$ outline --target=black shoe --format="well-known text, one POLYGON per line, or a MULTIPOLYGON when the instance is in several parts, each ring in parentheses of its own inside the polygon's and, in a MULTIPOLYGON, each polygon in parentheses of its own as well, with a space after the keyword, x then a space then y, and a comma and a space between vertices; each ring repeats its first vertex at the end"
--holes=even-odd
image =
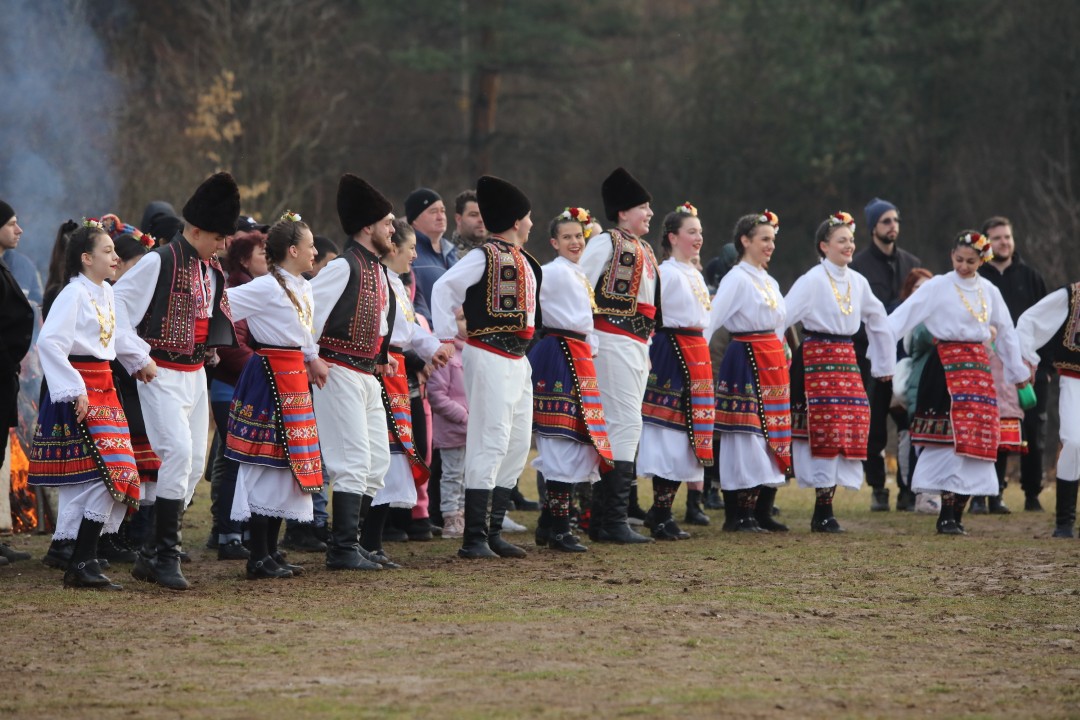
MULTIPOLYGON (((364 557, 375 563, 384 569, 399 569, 403 566, 392 561, 385 553, 382 549, 367 553, 364 557)), ((363 555, 366 551, 361 547, 361 552, 363 555)))
POLYGON ((705 494, 703 504, 704 508, 710 510, 725 509, 725 504, 720 494, 720 490, 718 486, 714 485, 705 494))
POLYGON ((985 496, 972 496, 968 511, 970 514, 977 515, 988 514, 988 511, 985 496))
POLYGON ((0 542, 0 556, 6 559, 10 563, 27 560, 31 559, 32 555, 28 552, 16 550, 6 543, 0 542))
POLYGON ((559 533, 552 535, 548 543, 549 548, 563 552, 579 553, 586 552, 588 548, 580 544, 579 539, 571 533, 559 533))
POLYGON ((214 529, 212 529, 209 534, 207 540, 205 544, 206 549, 210 550, 214 550, 218 548, 220 544, 219 537, 219 533, 214 529))
POLYGON ((898 492, 896 504, 896 510, 899 512, 915 512, 916 495, 909 488, 901 487, 898 492))
POLYGON ((246 569, 246 576, 248 580, 271 579, 280 579, 293 577, 293 572, 278 565, 271 556, 267 556, 259 560, 253 561, 249 559, 246 569))
POLYGON ((410 540, 410 536, 406 530, 387 524, 383 527, 382 538, 383 542, 407 542, 410 540))
POLYGON ((219 544, 217 550, 217 559, 225 561, 234 560, 249 560, 251 553, 238 539, 233 539, 223 544, 219 544))
POLYGON ((282 547, 298 552, 325 552, 328 544, 317 536, 315 526, 309 523, 297 523, 287 528, 281 542, 282 547))
POLYGON ((135 562, 136 556, 135 551, 123 544, 118 534, 112 533, 101 535, 98 542, 98 551, 99 559, 105 559, 112 563, 123 563, 130 564, 135 562))
POLYGON ((948 519, 939 523, 937 527, 938 534, 949 535, 965 535, 967 534, 961 525, 952 519, 948 519))
POLYGON ((767 533, 768 531, 760 527, 756 518, 752 517, 746 517, 740 518, 736 521, 733 531, 738 532, 767 533))
POLYGON ((529 500, 523 496, 516 485, 512 490, 511 501, 513 510, 521 511, 538 512, 540 509, 540 504, 535 501, 529 500))
POLYGON ((1068 524, 1066 525, 1057 525, 1052 535, 1055 538, 1075 538, 1074 531, 1072 524, 1068 524))
POLYGON ((652 529, 651 534, 654 539, 662 541, 670 541, 685 540, 690 538, 690 534, 682 530, 677 524, 674 519, 669 519, 663 522, 656 523, 652 529))
POLYGON ((710 525, 710 518, 702 510, 701 505, 702 491, 696 490, 688 490, 685 517, 685 522, 692 525, 705 526, 710 525))
POLYGON ((872 500, 870 508, 871 512, 887 512, 890 510, 889 503, 889 490, 886 488, 872 488, 872 500))
POLYGON ((811 524, 811 531, 818 533, 834 533, 834 534, 846 532, 838 522, 835 517, 829 517, 811 524))
POLYGON ((1011 514, 1011 510, 1004 504, 1002 495, 988 497, 988 508, 990 514, 1011 514))
POLYGON ((85 562, 79 562, 66 570, 63 579, 64 588, 87 588, 108 591, 115 591, 122 590, 122 585, 113 582, 102 573, 97 561, 92 560, 85 562))
POLYGON ((49 567, 62 570, 66 570, 70 562, 74 547, 75 541, 70 539, 68 540, 53 540, 50 544, 48 550, 42 559, 42 563, 49 567))
POLYGON ((407 531, 407 537, 409 541, 418 541, 422 542, 434 539, 434 527, 429 518, 413 518, 407 531))
POLYGON ((288 563, 283 552, 279 551, 275 551, 270 554, 270 556, 279 567, 290 571, 296 578, 304 574, 304 567, 294 564, 288 563))
POLYGON ((1026 512, 1044 512, 1044 509, 1037 495, 1025 497, 1024 510, 1026 512))
POLYGON ((534 540, 537 547, 544 547, 548 545, 552 538, 552 532, 550 528, 538 526, 535 531, 534 540))

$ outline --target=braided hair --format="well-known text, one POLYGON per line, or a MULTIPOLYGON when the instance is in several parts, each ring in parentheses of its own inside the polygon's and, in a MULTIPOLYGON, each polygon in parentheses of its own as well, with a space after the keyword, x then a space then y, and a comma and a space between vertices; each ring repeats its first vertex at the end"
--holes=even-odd
POLYGON ((287 217, 283 217, 271 226, 267 234, 265 245, 265 250, 269 272, 277 281, 299 314, 303 316, 303 310, 298 299, 288 286, 283 276, 277 271, 286 257, 289 247, 297 245, 304 230, 309 230, 309 225, 299 220, 292 220, 287 217))

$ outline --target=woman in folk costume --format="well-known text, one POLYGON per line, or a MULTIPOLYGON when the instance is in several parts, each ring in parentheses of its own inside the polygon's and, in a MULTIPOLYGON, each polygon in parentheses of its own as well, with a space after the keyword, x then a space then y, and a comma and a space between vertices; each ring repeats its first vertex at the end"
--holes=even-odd
POLYGON ((322 460, 308 377, 326 377, 313 335, 314 302, 311 286, 301 273, 312 270, 315 254, 312 232, 298 215, 287 212, 270 229, 265 243, 269 273, 238 287, 226 289, 234 320, 247 319, 251 345, 255 352, 239 376, 229 414, 226 457, 240 463, 231 513, 232 520, 247 521, 251 537, 247 571, 248 579, 289 578, 303 573, 301 567, 287 563, 277 548, 279 531, 283 518, 310 522, 313 518, 312 494, 323 488, 322 460))
POLYGON ((833 515, 832 504, 837 485, 858 490, 862 482, 869 427, 869 405, 860 374, 852 338, 862 322, 867 329, 872 376, 889 381, 895 364, 896 342, 889 328, 884 306, 873 294, 866 278, 849 267, 855 250, 855 221, 849 213, 841 212, 831 215, 816 229, 815 242, 821 262, 797 280, 784 299, 788 326, 803 322, 804 339, 794 356, 791 368, 792 446, 794 470, 799 486, 816 489, 816 501, 811 526, 812 532, 839 533, 844 531, 833 515))
POLYGON ((717 373, 715 426, 720 442, 717 458, 727 514, 724 530, 745 532, 786 531, 786 527, 771 518, 776 489, 784 484, 791 470, 791 429, 789 371, 782 340, 786 323, 785 302, 777 283, 766 270, 774 250, 778 224, 777 214, 767 211, 741 217, 734 228, 734 241, 739 263, 725 275, 714 295, 706 338, 710 338, 721 327, 728 329, 732 337, 717 373))
POLYGON ((103 574, 98 562, 98 538, 104 532, 115 533, 129 508, 139 507, 139 478, 126 419, 113 384, 110 362, 115 359, 114 334, 116 323, 112 286, 104 281, 113 277, 118 263, 112 240, 99 222, 91 218, 71 235, 66 254, 68 283, 56 298, 38 339, 39 358, 50 390, 42 403, 30 457, 29 482, 34 485, 60 487, 60 508, 54 540, 76 539, 63 581, 65 586, 119 591, 121 587, 103 574))
MULTIPOLYGON (((375 495, 363 524, 360 539, 362 547, 369 552, 385 554, 382 547, 383 528, 391 508, 413 508, 417 502, 417 484, 425 482, 430 476, 430 471, 414 442, 410 393, 404 352, 412 350, 423 360, 441 367, 448 359, 448 353, 437 338, 417 324, 416 315, 410 296, 400 277, 409 272, 416 255, 416 236, 410 225, 402 218, 394 222, 394 232, 391 237, 392 247, 380 260, 386 268, 390 286, 397 303, 397 319, 392 330, 389 349, 389 355, 397 360, 397 372, 380 376, 383 404, 386 410, 391 460, 384 484, 375 495)), ((390 561, 383 563, 386 568, 397 568, 397 564, 390 561)))
POLYGON ((613 468, 602 473, 600 482, 593 486, 592 507, 589 534, 595 541, 634 544, 651 542, 650 538, 640 535, 628 526, 628 514, 632 505, 631 494, 636 492, 636 458, 642 425, 641 407, 649 371, 648 343, 656 325, 662 321, 660 309, 660 283, 655 256, 644 237, 648 232, 653 214, 650 193, 623 168, 617 168, 603 181, 602 188, 606 217, 616 226, 594 238, 586 248, 580 263, 593 286, 596 305, 594 324, 600 342, 595 363, 614 461, 613 468))
POLYGON ((1080 485, 1080 282, 1075 282, 1052 292, 1022 314, 1017 322, 1017 329, 1024 358, 1033 369, 1039 362, 1038 350, 1049 343, 1053 353, 1053 363, 1060 377, 1059 414, 1060 450, 1058 455, 1056 469, 1056 526, 1053 537, 1073 539, 1076 522, 1077 490, 1080 485))
POLYGON ((936 341, 936 351, 930 355, 920 378, 912 431, 912 443, 920 449, 912 480, 913 492, 940 492, 942 497, 937 532, 952 535, 966 534, 960 520, 969 495, 996 495, 998 484, 995 467, 1000 437, 996 392, 984 343, 991 338, 991 326, 997 329, 996 345, 1003 362, 1006 381, 1019 388, 1028 384, 1029 373, 1022 360, 1018 337, 999 289, 978 274, 978 266, 993 256, 988 240, 975 231, 963 230, 954 240, 951 255, 954 271, 929 279, 887 319, 895 337, 903 337, 921 321, 936 341))
POLYGON ((543 337, 528 354, 532 370, 533 398, 533 430, 538 454, 533 464, 546 483, 546 495, 537 529, 537 543, 564 552, 584 552, 588 549, 570 531, 570 513, 574 485, 599 481, 599 469, 610 470, 613 462, 593 360, 598 341, 593 326, 594 299, 592 286, 578 263, 586 247, 586 228, 592 222, 588 210, 572 207, 555 217, 550 224, 551 242, 559 256, 542 268, 544 280, 539 296, 544 320, 543 337))
POLYGON ((664 218, 661 243, 667 258, 659 267, 664 312, 663 325, 657 329, 650 348, 650 371, 642 408, 643 426, 638 462, 640 474, 653 477, 654 502, 646 522, 657 540, 688 539, 689 534, 681 530, 672 517, 671 506, 680 484, 688 483, 687 522, 702 524, 709 521, 700 508, 705 466, 713 464, 714 399, 712 366, 703 332, 709 322, 710 300, 704 278, 690 261, 699 254, 703 239, 702 226, 694 206, 686 202, 664 218))

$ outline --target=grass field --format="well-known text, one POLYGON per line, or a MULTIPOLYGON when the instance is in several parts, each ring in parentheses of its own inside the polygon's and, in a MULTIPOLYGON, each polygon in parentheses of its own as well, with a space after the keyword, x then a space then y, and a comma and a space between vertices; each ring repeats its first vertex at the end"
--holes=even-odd
MULTIPOLYGON (((510 536, 531 551, 525 561, 458 561, 452 540, 386 546, 408 569, 370 573, 327 572, 319 555, 291 555, 309 569, 301 579, 246 582, 242 563, 219 562, 203 545, 210 519, 203 485, 184 532, 195 562, 184 567, 194 589, 178 594, 135 582, 122 565, 109 574, 126 585, 123 594, 64 591, 58 573, 39 564, 48 538, 18 536, 10 544, 33 551, 35 560, 0 569, 0 604, 4 620, 0 717, 371 718, 1063 717, 1080 717, 1080 540, 1051 540, 1052 513, 966 517, 970 537, 938 537, 928 515, 868 513, 869 491, 837 493, 836 508, 847 535, 823 536, 808 533, 813 493, 785 487, 777 499, 792 533, 745 536, 694 527, 692 540, 641 547, 595 546, 581 557, 534 549, 530 534, 510 536)), ((514 517, 534 529, 537 515, 517 512, 514 517)), ((1006 496, 1015 509, 1023 504, 1018 489, 1006 496)), ((1052 509, 1052 491, 1042 501, 1052 509)))

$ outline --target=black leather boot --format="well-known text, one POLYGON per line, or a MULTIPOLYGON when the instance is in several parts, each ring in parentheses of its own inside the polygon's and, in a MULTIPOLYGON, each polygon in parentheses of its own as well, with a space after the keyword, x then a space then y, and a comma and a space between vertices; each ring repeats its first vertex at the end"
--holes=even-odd
POLYGON ((294 574, 289 570, 280 566, 272 556, 270 549, 270 542, 269 538, 272 519, 266 516, 253 513, 248 521, 250 556, 246 562, 246 577, 250 580, 291 578, 294 574))
POLYGON ((103 526, 103 522, 93 521, 83 518, 73 550, 71 560, 63 578, 64 588, 86 588, 111 591, 121 590, 122 586, 113 582, 102 573, 97 561, 98 541, 103 526))
POLYGON ((467 559, 482 559, 499 557, 488 545, 488 507, 492 491, 475 489, 466 489, 465 494, 464 523, 464 530, 462 547, 458 551, 458 556, 467 559))
POLYGON ((672 513, 672 503, 681 483, 653 476, 654 502, 649 512, 650 520, 647 524, 650 528, 652 539, 664 541, 672 541, 688 539, 690 535, 681 529, 674 520, 672 513))
POLYGON ((546 488, 546 502, 543 510, 550 516, 547 545, 552 549, 564 552, 578 553, 587 551, 586 547, 580 544, 579 539, 572 534, 570 523, 570 510, 574 488, 573 484, 551 481, 546 488))
POLYGON ((628 524, 635 525, 643 525, 646 518, 646 513, 639 503, 638 490, 639 486, 636 475, 636 470, 631 476, 631 483, 629 488, 628 501, 626 515, 628 524))
POLYGON ((155 504, 155 540, 156 558, 154 562, 154 582, 169 589, 181 591, 189 589, 190 585, 181 572, 180 563, 181 520, 183 512, 184 500, 178 499, 163 499, 159 497, 155 504))
POLYGON ((381 566, 362 556, 359 541, 361 508, 365 501, 364 495, 336 490, 332 494, 332 503, 333 523, 331 533, 331 541, 326 550, 326 568, 333 570, 381 570, 381 566))
POLYGON ((521 558, 527 555, 524 549, 505 540, 501 536, 502 526, 505 515, 512 502, 513 488, 496 487, 492 492, 492 505, 489 523, 488 544, 491 550, 503 558, 521 558))
POLYGON ((883 487, 881 488, 872 488, 872 500, 870 510, 873 512, 887 512, 890 510, 889 501, 889 490, 883 487))
POLYGON ((768 487, 762 486, 759 491, 755 511, 755 517, 759 526, 763 529, 772 532, 788 532, 789 528, 784 524, 773 519, 773 510, 777 489, 776 487, 768 487))
POLYGON ((294 523, 287 526, 281 545, 287 549, 299 552, 325 552, 328 545, 316 535, 316 527, 311 523, 294 523))
POLYGON ((836 486, 825 488, 817 488, 815 506, 811 524, 811 531, 819 533, 841 533, 845 532, 834 517, 833 510, 833 499, 836 486))
POLYGON ((389 569, 396 569, 401 567, 396 563, 390 561, 383 548, 383 542, 386 536, 386 528, 393 516, 394 509, 387 504, 371 505, 367 512, 362 524, 360 539, 360 553, 369 560, 389 569))
POLYGON ((143 519, 138 525, 141 529, 144 540, 136 550, 136 558, 131 573, 135 579, 146 582, 156 582, 156 537, 157 515, 156 505, 149 505, 141 504, 138 514, 143 515, 143 519))
POLYGON ((294 577, 298 577, 304 573, 304 567, 290 563, 286 559, 286 552, 279 550, 279 539, 280 529, 283 519, 276 517, 269 518, 267 530, 267 544, 268 554, 280 568, 290 571, 294 577))
POLYGON ((964 531, 960 528, 955 517, 956 495, 951 492, 941 492, 941 507, 937 524, 937 530, 938 534, 949 535, 965 535, 964 531))
POLYGON ((630 499, 634 463, 625 461, 615 461, 613 471, 604 474, 601 479, 604 500, 603 519, 596 541, 623 544, 641 544, 653 542, 651 538, 640 535, 628 526, 627 515, 630 499))
POLYGON ((1078 488, 1080 488, 1080 481, 1069 481, 1058 479, 1056 483, 1056 526, 1052 536, 1056 538, 1073 538, 1076 519, 1078 488))
POLYGON ((732 491, 722 490, 723 503, 723 507, 725 514, 725 520, 722 526, 722 531, 729 532, 733 532, 737 530, 739 522, 739 495, 737 491, 732 491))
POLYGON ((70 539, 64 540, 53 540, 42 559, 42 563, 49 567, 62 570, 66 570, 70 562, 74 548, 75 541, 70 539))
POLYGON ((110 533, 100 536, 98 543, 98 553, 100 557, 109 560, 110 563, 134 563, 136 556, 136 552, 125 544, 118 533, 110 533))
POLYGON ((703 491, 688 489, 686 506, 685 521, 689 524, 702 526, 706 526, 710 524, 710 517, 704 513, 701 506, 703 491))
POLYGON ((528 511, 532 512, 539 511, 540 507, 539 503, 535 501, 529 500, 523 496, 517 484, 510 490, 511 494, 511 501, 515 510, 522 511, 528 511))

